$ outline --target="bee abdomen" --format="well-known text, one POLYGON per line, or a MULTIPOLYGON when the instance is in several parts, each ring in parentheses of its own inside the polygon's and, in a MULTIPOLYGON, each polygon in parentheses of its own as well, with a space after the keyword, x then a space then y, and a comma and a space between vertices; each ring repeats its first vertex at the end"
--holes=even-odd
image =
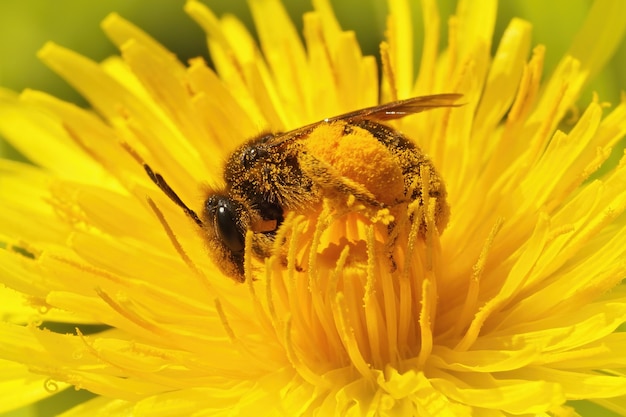
POLYGON ((358 120, 350 123, 368 131, 397 158, 397 162, 401 167, 404 180, 404 199, 412 201, 419 200, 423 204, 425 199, 422 193, 425 179, 421 177, 426 168, 428 172, 428 194, 430 198, 436 198, 435 217, 437 227, 441 232, 445 227, 449 218, 449 207, 446 199, 447 195, 444 183, 430 158, 416 145, 401 133, 388 126, 369 120, 358 120))

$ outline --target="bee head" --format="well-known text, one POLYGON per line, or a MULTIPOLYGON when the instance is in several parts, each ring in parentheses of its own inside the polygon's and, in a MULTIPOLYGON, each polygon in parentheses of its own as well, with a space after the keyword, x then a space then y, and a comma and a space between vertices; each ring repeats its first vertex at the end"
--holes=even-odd
POLYGON ((214 233, 220 240, 226 248, 234 253, 241 253, 242 258, 245 245, 245 229, 241 223, 241 214, 243 209, 239 203, 227 196, 221 195, 212 195, 205 201, 205 214, 213 228, 214 233))

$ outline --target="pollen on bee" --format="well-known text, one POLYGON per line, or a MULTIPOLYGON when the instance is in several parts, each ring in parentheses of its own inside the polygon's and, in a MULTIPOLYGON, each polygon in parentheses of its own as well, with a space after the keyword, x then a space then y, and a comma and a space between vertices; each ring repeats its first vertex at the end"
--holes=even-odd
POLYGON ((362 187, 378 201, 386 205, 392 205, 404 195, 404 181, 401 167, 394 155, 377 139, 368 130, 340 121, 319 125, 309 136, 306 145, 308 153, 328 167, 326 169, 337 175, 337 179, 352 184, 357 184, 362 187))

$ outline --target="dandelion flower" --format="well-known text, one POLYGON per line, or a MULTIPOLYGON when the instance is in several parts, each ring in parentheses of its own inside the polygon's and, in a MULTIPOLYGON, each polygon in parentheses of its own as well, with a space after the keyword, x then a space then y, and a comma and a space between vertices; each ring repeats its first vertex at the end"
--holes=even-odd
MULTIPOLYGON (((626 102, 608 108, 596 97, 571 127, 559 127, 589 77, 598 72, 620 40, 625 26, 621 2, 597 1, 572 48, 548 80, 541 81, 544 47, 531 45, 531 24, 517 18, 510 22, 491 57, 496 4, 462 2, 449 22, 449 44, 439 53, 439 19, 435 1, 422 2, 425 27, 423 55, 414 77, 412 23, 407 0, 390 0, 386 39, 381 46, 382 74, 374 57, 363 56, 353 33, 341 30, 326 0, 314 0, 314 11, 305 14, 302 42, 278 0, 254 0, 250 2, 260 46, 233 15, 218 18, 197 1, 188 1, 186 10, 206 32, 215 70, 198 58, 185 65, 138 28, 114 14, 104 21, 103 28, 122 53, 99 64, 55 44, 45 45, 39 57, 75 87, 91 104, 88 111, 40 92, 1 93, 1 132, 36 165, 1 160, 0 261, 4 321, 0 326, 3 411, 73 388, 97 394, 63 416, 102 415, 352 415, 441 416, 576 415, 569 401, 585 399, 626 414, 626 333, 615 331, 626 319, 626 290, 619 283, 626 273, 626 162, 592 177, 626 131, 626 102), (365 216, 353 199, 340 206, 326 199, 313 211, 288 215, 277 232, 272 256, 262 259, 250 253, 251 233, 246 234, 245 283, 236 283, 223 274, 208 250, 204 232, 151 181, 139 162, 148 163, 191 209, 202 208, 208 191, 223 187, 222 168, 229 154, 245 140, 265 131, 286 131, 342 113, 390 101, 435 93, 463 93, 463 107, 439 109, 389 122, 427 153, 446 187, 451 216, 445 228, 437 222, 436 199, 404 204, 391 213, 365 216), (69 333, 54 330, 53 323, 68 323, 76 329, 69 333)), ((383 180, 374 165, 360 173, 383 180)), ((354 162, 357 152, 345 154, 339 162, 354 162)), ((423 181, 420 195, 428 195, 429 181, 423 181)))

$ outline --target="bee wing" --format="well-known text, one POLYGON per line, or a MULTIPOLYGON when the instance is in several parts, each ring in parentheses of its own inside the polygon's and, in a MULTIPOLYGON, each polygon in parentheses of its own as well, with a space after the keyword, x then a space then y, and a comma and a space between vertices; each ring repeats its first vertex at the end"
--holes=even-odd
POLYGON ((275 137, 266 143, 266 146, 273 146, 290 141, 296 140, 308 132, 321 123, 326 123, 344 120, 348 121, 368 119, 382 121, 397 119, 413 114, 433 109, 445 107, 458 107, 462 105, 455 102, 464 95, 456 93, 441 94, 422 96, 397 101, 361 109, 326 119, 291 131, 276 135, 275 137))
POLYGON ((415 97, 407 99, 383 104, 367 108, 362 109, 324 120, 328 122, 340 120, 361 120, 365 119, 382 120, 391 120, 404 117, 408 115, 422 112, 427 110, 445 107, 457 107, 462 105, 455 102, 462 97, 463 94, 449 93, 447 94, 440 94, 415 97))

